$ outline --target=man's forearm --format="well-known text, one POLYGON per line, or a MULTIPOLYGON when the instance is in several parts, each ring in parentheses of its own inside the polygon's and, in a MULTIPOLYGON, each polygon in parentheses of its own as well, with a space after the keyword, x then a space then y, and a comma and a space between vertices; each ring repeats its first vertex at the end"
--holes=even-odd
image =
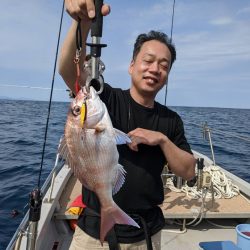
POLYGON ((192 179, 195 174, 195 165, 196 161, 193 155, 177 147, 174 143, 169 140, 167 136, 160 132, 156 131, 149 130, 141 128, 137 128, 129 132, 128 134, 132 142, 128 145, 131 150, 138 151, 138 145, 142 143, 147 145, 154 146, 159 145, 165 156, 166 160, 167 160, 172 171, 177 175, 187 180, 192 179))
POLYGON ((161 141, 160 146, 166 158, 171 169, 176 175, 181 177, 186 180, 189 180, 193 178, 195 174, 195 167, 196 161, 194 157, 189 153, 179 148, 165 136, 163 134, 163 137, 161 141))
MULTIPOLYGON (((76 35, 77 23, 74 19, 70 28, 62 46, 60 55, 59 64, 59 74, 61 75, 65 82, 72 91, 75 92, 74 83, 75 85, 76 75, 76 66, 74 62, 74 60, 76 53, 76 35)), ((85 45, 90 27, 90 23, 85 23, 81 25, 82 39, 82 48, 81 52, 80 63, 81 79, 85 77, 83 75, 84 73, 82 69, 84 59, 86 55, 86 45, 85 45)))

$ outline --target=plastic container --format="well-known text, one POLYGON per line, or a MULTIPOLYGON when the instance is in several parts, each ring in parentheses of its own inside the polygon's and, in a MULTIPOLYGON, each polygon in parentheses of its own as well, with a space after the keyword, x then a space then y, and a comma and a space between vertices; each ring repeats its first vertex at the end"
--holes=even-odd
POLYGON ((237 238, 237 246, 243 250, 250 250, 250 224, 240 224, 236 226, 237 238))
POLYGON ((210 242, 200 242, 199 244, 200 250, 242 250, 236 246, 232 241, 212 241, 210 242))

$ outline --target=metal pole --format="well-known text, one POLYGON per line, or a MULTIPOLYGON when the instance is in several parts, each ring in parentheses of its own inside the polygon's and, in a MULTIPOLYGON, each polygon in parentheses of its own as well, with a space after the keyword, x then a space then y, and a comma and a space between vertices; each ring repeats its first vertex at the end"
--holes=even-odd
POLYGON ((214 166, 215 164, 215 155, 214 154, 212 141, 211 136, 210 130, 208 127, 207 130, 209 141, 211 151, 213 163, 214 166))
POLYGON ((36 222, 30 222, 27 233, 27 241, 26 250, 35 250, 37 234, 38 221, 36 222))
POLYGON ((37 229, 38 223, 40 219, 41 210, 42 198, 41 194, 40 189, 35 189, 31 192, 30 197, 30 201, 29 220, 29 225, 27 235, 27 241, 26 250, 35 250, 37 233, 37 229))

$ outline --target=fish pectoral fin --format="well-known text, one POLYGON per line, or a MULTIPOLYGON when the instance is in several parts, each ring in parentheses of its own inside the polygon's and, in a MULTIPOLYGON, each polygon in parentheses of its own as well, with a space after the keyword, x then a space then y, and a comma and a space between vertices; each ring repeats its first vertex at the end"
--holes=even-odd
POLYGON ((125 181, 125 176, 126 172, 123 166, 119 164, 117 166, 117 173, 114 184, 113 189, 112 191, 113 195, 117 193, 120 189, 124 183, 125 181))
POLYGON ((106 126, 104 124, 100 123, 101 124, 97 124, 95 127, 95 131, 97 132, 101 132, 105 130, 106 128, 106 126))
POLYGON ((119 130, 114 128, 116 143, 118 145, 124 144, 131 143, 131 140, 128 135, 123 132, 119 130))

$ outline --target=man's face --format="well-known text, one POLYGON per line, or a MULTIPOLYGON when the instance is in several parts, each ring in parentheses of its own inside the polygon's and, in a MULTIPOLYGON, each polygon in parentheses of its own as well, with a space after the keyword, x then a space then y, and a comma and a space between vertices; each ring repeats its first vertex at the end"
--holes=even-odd
POLYGON ((156 40, 146 41, 142 46, 141 49, 136 58, 131 63, 129 67, 129 73, 132 79, 132 84, 139 93, 143 95, 151 96, 155 97, 159 90, 163 87, 166 82, 170 68, 171 58, 171 54, 169 50, 166 45, 156 40))

